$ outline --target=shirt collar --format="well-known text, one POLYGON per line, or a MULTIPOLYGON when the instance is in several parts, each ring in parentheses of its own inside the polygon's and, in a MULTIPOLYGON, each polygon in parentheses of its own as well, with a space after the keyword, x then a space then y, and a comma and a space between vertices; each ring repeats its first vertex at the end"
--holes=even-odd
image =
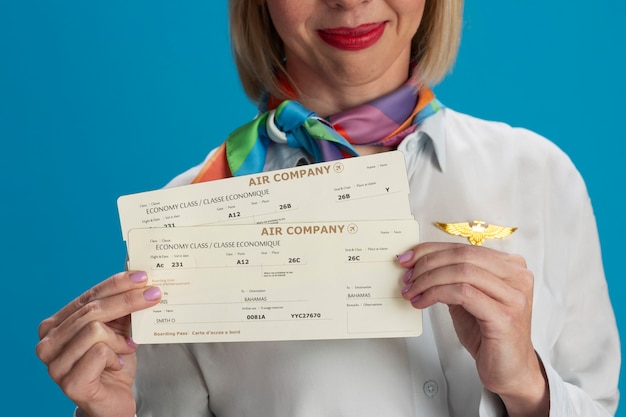
MULTIPOLYGON (((446 140, 445 117, 446 109, 444 108, 424 120, 416 131, 407 136, 397 148, 405 153, 412 152, 417 153, 430 143, 431 144, 440 170, 445 173, 446 161, 446 140), (413 141, 418 145, 409 151, 407 144, 413 141)), ((273 142, 269 147, 264 171, 273 170, 296 166, 313 162, 306 158, 301 149, 284 146, 274 146, 273 142)))
POLYGON ((403 148, 404 152, 408 152, 406 144, 409 140, 415 140, 418 144, 413 152, 417 152, 429 143, 432 145, 439 168, 442 172, 445 172, 446 166, 446 132, 445 125, 446 109, 444 108, 433 115, 425 119, 414 134, 407 136, 401 145, 403 148))

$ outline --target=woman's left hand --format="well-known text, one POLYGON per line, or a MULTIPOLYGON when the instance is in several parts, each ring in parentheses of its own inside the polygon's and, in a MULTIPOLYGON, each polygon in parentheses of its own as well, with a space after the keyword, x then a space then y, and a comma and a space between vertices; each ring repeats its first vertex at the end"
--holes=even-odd
POLYGON ((479 376, 485 387, 502 398, 510 415, 541 415, 547 410, 548 388, 543 369, 534 349, 531 339, 531 324, 534 278, 523 257, 505 253, 479 246, 449 243, 425 243, 415 246, 413 250, 399 256, 398 260, 407 270, 403 278, 405 285, 401 294, 416 308, 424 309, 437 303, 447 303, 459 341, 475 359, 479 376))

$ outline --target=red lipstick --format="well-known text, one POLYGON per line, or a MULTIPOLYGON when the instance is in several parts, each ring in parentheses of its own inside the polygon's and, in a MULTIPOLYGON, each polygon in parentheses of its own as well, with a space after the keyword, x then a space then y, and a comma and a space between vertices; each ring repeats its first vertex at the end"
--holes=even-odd
POLYGON ((318 30, 320 38, 329 45, 342 50, 353 51, 361 50, 369 47, 375 44, 382 36, 385 30, 386 24, 382 23, 365 24, 354 28, 341 27, 337 28, 330 28, 318 30))

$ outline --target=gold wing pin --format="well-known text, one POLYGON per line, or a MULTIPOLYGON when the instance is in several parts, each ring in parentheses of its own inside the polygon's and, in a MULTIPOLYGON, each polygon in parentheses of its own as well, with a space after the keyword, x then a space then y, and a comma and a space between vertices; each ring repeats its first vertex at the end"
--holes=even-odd
POLYGON ((493 225, 485 225, 484 221, 475 220, 471 223, 467 222, 451 223, 445 223, 435 222, 435 225, 447 233, 452 235, 466 237, 472 245, 481 246, 485 239, 499 239, 507 237, 517 230, 517 227, 508 227, 493 225))

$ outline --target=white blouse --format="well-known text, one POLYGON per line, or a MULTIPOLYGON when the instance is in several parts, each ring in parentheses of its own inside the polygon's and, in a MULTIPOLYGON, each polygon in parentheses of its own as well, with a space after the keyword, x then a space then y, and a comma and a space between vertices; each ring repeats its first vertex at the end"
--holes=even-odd
MULTIPOLYGON (((619 395, 617 388, 620 365, 620 347, 615 319, 607 291, 594 215, 584 182, 568 157, 549 141, 530 131, 478 119, 445 108, 426 121, 398 147, 405 155, 411 191, 410 196, 412 212, 420 224, 421 241, 468 242, 462 238, 445 234, 433 222, 460 222, 478 220, 497 225, 517 227, 517 231, 506 239, 486 240, 483 246, 523 255, 535 278, 535 289, 532 334, 534 345, 546 368, 550 390, 551 416, 610 416, 616 411, 619 395)), ((459 344, 446 305, 436 305, 424 311, 424 331, 420 337, 403 339, 149 345, 140 346, 138 353, 138 373, 135 386, 139 417, 252 416, 256 417, 477 416, 505 416, 505 410, 499 398, 482 387, 471 355, 459 344)), ((267 170, 296 165, 303 157, 300 151, 276 145, 268 152, 267 170)), ((199 165, 173 179, 168 186, 188 184, 199 170, 199 165)))

